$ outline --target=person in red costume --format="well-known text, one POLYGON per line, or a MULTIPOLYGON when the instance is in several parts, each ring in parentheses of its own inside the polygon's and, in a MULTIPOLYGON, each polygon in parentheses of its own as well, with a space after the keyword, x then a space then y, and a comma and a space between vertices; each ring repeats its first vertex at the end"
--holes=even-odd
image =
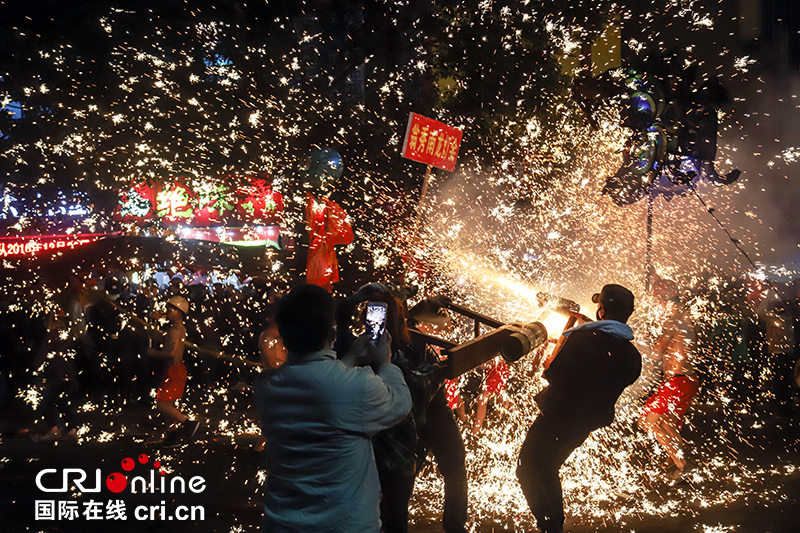
POLYGON ((490 399, 497 397, 506 409, 511 408, 511 403, 505 393, 509 376, 509 366, 503 359, 498 357, 492 361, 484 364, 483 366, 486 370, 486 376, 482 385, 482 391, 477 402, 475 422, 472 428, 472 435, 475 436, 479 433, 487 412, 487 405, 490 399))
POLYGON ((334 281, 339 281, 338 262, 334 246, 351 244, 354 238, 351 225, 347 220, 347 214, 337 203, 326 196, 318 200, 308 192, 306 206, 306 218, 309 234, 309 247, 306 268, 306 279, 307 283, 320 286, 331 292, 334 281))
POLYGON ((668 454, 671 462, 667 469, 667 478, 677 482, 696 465, 686 458, 681 431, 687 410, 699 391, 700 383, 692 364, 696 341, 696 332, 686 310, 682 308, 678 295, 678 286, 674 281, 657 278, 652 287, 652 294, 659 301, 666 319, 662 327, 662 332, 648 357, 663 361, 664 382, 656 393, 647 400, 639 419, 639 427, 651 434, 668 454))

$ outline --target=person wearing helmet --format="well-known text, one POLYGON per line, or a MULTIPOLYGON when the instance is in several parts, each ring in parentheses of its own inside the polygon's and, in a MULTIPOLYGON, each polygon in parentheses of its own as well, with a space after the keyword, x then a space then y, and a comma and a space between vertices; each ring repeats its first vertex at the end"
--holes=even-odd
POLYGON ((162 381, 157 394, 157 408, 170 422, 180 424, 178 430, 170 431, 162 443, 163 447, 175 447, 184 439, 189 440, 195 435, 201 421, 191 421, 175 407, 175 401, 181 399, 185 387, 187 376, 187 370, 183 363, 184 341, 186 337, 186 329, 183 323, 189 310, 189 303, 184 297, 175 295, 169 298, 166 305, 166 316, 170 324, 160 349, 150 347, 147 352, 147 356, 162 358, 166 360, 162 381))

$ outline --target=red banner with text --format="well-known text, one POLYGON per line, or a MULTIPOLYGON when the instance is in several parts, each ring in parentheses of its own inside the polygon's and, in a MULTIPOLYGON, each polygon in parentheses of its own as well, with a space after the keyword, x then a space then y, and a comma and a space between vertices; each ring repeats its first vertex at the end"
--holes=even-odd
POLYGON ((449 171, 454 170, 463 132, 459 129, 415 113, 410 113, 401 156, 406 158, 449 171))
POLYGON ((123 192, 120 204, 115 212, 116 219, 128 222, 155 218, 161 220, 166 226, 177 225, 192 227, 203 227, 225 225, 260 224, 272 224, 279 220, 280 215, 284 208, 283 196, 272 188, 270 183, 262 179, 241 179, 246 185, 231 187, 223 183, 205 182, 199 186, 186 180, 175 179, 152 186, 145 184, 134 185, 128 190, 123 192))
POLYGON ((118 235, 118 233, 97 233, 93 234, 69 234, 11 237, 0 237, 0 258, 12 258, 31 257, 52 251, 71 249, 109 235, 118 235))

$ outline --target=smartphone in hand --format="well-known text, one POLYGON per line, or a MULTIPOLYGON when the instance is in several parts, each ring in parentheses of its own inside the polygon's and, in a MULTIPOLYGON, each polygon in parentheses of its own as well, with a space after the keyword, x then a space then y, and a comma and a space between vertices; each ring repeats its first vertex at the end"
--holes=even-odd
POLYGON ((387 314, 387 304, 383 302, 375 302, 371 301, 367 303, 366 322, 366 331, 369 335, 369 343, 375 345, 378 343, 385 330, 387 314))

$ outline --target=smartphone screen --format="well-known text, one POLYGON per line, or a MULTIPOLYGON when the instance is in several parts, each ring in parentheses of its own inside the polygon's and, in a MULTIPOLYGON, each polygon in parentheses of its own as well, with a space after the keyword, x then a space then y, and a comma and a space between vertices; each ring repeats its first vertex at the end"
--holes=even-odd
POLYGON ((366 329, 370 336, 370 343, 377 344, 385 329, 387 310, 387 304, 382 302, 369 302, 367 306, 366 321, 366 329))

